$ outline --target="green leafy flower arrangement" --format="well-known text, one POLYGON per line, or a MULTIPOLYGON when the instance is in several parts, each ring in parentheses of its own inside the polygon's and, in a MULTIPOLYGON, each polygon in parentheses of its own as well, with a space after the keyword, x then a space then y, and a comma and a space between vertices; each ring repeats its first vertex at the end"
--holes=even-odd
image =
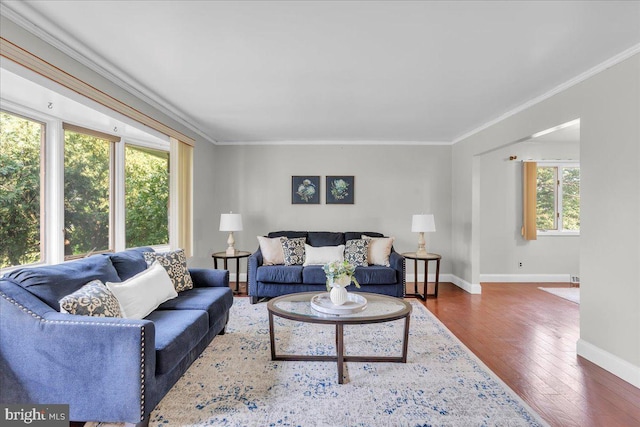
POLYGON ((347 286, 352 282, 356 285, 357 289, 361 287, 354 275, 355 271, 355 267, 347 261, 334 261, 324 265, 323 270, 326 276, 326 282, 327 290, 331 290, 331 284, 336 283, 342 286, 347 286))
POLYGON ((342 179, 332 180, 331 187, 330 191, 332 195, 336 200, 340 200, 344 199, 349 195, 348 190, 349 184, 344 180, 342 179))

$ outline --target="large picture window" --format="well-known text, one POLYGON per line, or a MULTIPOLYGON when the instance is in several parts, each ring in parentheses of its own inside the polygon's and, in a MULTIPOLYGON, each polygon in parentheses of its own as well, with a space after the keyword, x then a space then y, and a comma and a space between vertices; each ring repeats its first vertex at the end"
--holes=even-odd
POLYGON ((5 112, 0 112, 0 243, 0 268, 37 263, 43 261, 43 232, 42 223, 43 201, 43 161, 41 153, 43 152, 45 127, 42 123, 5 112))
POLYGON ((0 270, 33 263, 57 264, 68 258, 83 256, 90 252, 117 251, 139 246, 154 246, 159 250, 183 248, 189 257, 192 250, 192 161, 194 140, 188 136, 66 72, 15 44, 1 38, 3 56, 12 64, 9 70, 2 65, 2 82, 0 96, 4 113, 1 118, 0 168, 0 270), (49 79, 46 87, 39 82, 42 77, 49 79), (146 204, 140 202, 146 197, 153 202, 146 204), (140 164, 125 165, 126 156, 131 162, 140 164))

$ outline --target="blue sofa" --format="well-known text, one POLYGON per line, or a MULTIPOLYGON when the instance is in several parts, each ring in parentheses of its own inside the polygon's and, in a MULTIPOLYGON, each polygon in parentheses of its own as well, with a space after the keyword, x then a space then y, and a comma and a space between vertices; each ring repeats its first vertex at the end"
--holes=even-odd
POLYGON ((149 414, 216 335, 224 333, 233 299, 227 270, 189 269, 195 288, 178 293, 177 298, 167 301, 142 320, 121 318, 80 316, 59 312, 59 299, 77 290, 91 280, 118 282, 126 280, 147 268, 142 252, 154 250, 150 248, 138 248, 117 253, 98 255, 57 265, 25 268, 13 271, 0 278, 0 402, 4 404, 69 404, 70 419, 76 421, 92 421, 142 423, 148 422, 149 414))
MULTIPOLYGON (((278 296, 291 293, 313 291, 326 291, 326 278, 322 266, 316 265, 304 266, 263 265, 263 258, 260 247, 248 258, 248 283, 250 302, 255 305, 261 298, 278 296)), ((355 276, 362 287, 358 289, 354 286, 349 287, 349 291, 359 291, 383 294, 396 297, 403 297, 405 293, 405 258, 398 253, 392 247, 389 259, 390 263, 389 267, 374 265, 356 267, 355 276)), ((267 237, 271 238, 278 237, 298 238, 305 237, 308 245, 315 247, 344 245, 349 239, 360 239, 363 234, 372 237, 384 237, 382 233, 372 232, 344 232, 292 231, 270 232, 267 237)))

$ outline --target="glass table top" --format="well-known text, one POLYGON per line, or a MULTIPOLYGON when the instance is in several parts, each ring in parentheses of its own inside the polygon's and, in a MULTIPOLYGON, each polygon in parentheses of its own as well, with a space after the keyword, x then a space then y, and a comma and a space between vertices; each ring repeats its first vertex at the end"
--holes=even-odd
POLYGON ((323 320, 329 323, 339 322, 350 323, 363 323, 402 318, 408 315, 411 311, 411 305, 402 299, 378 294, 359 292, 352 292, 366 298, 367 302, 366 308, 362 311, 342 314, 328 314, 317 311, 311 307, 311 298, 323 292, 305 292, 281 296, 268 301, 268 310, 279 316, 295 320, 324 323, 323 320))

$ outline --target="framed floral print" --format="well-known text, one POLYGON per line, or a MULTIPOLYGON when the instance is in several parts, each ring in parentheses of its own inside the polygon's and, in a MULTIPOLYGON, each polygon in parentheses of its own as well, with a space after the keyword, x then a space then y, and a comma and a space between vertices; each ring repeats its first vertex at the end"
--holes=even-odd
POLYGON ((293 204, 320 204, 320 176, 292 176, 291 199, 293 204))
POLYGON ((326 204, 354 204, 354 197, 355 193, 354 182, 354 176, 326 176, 326 204))

